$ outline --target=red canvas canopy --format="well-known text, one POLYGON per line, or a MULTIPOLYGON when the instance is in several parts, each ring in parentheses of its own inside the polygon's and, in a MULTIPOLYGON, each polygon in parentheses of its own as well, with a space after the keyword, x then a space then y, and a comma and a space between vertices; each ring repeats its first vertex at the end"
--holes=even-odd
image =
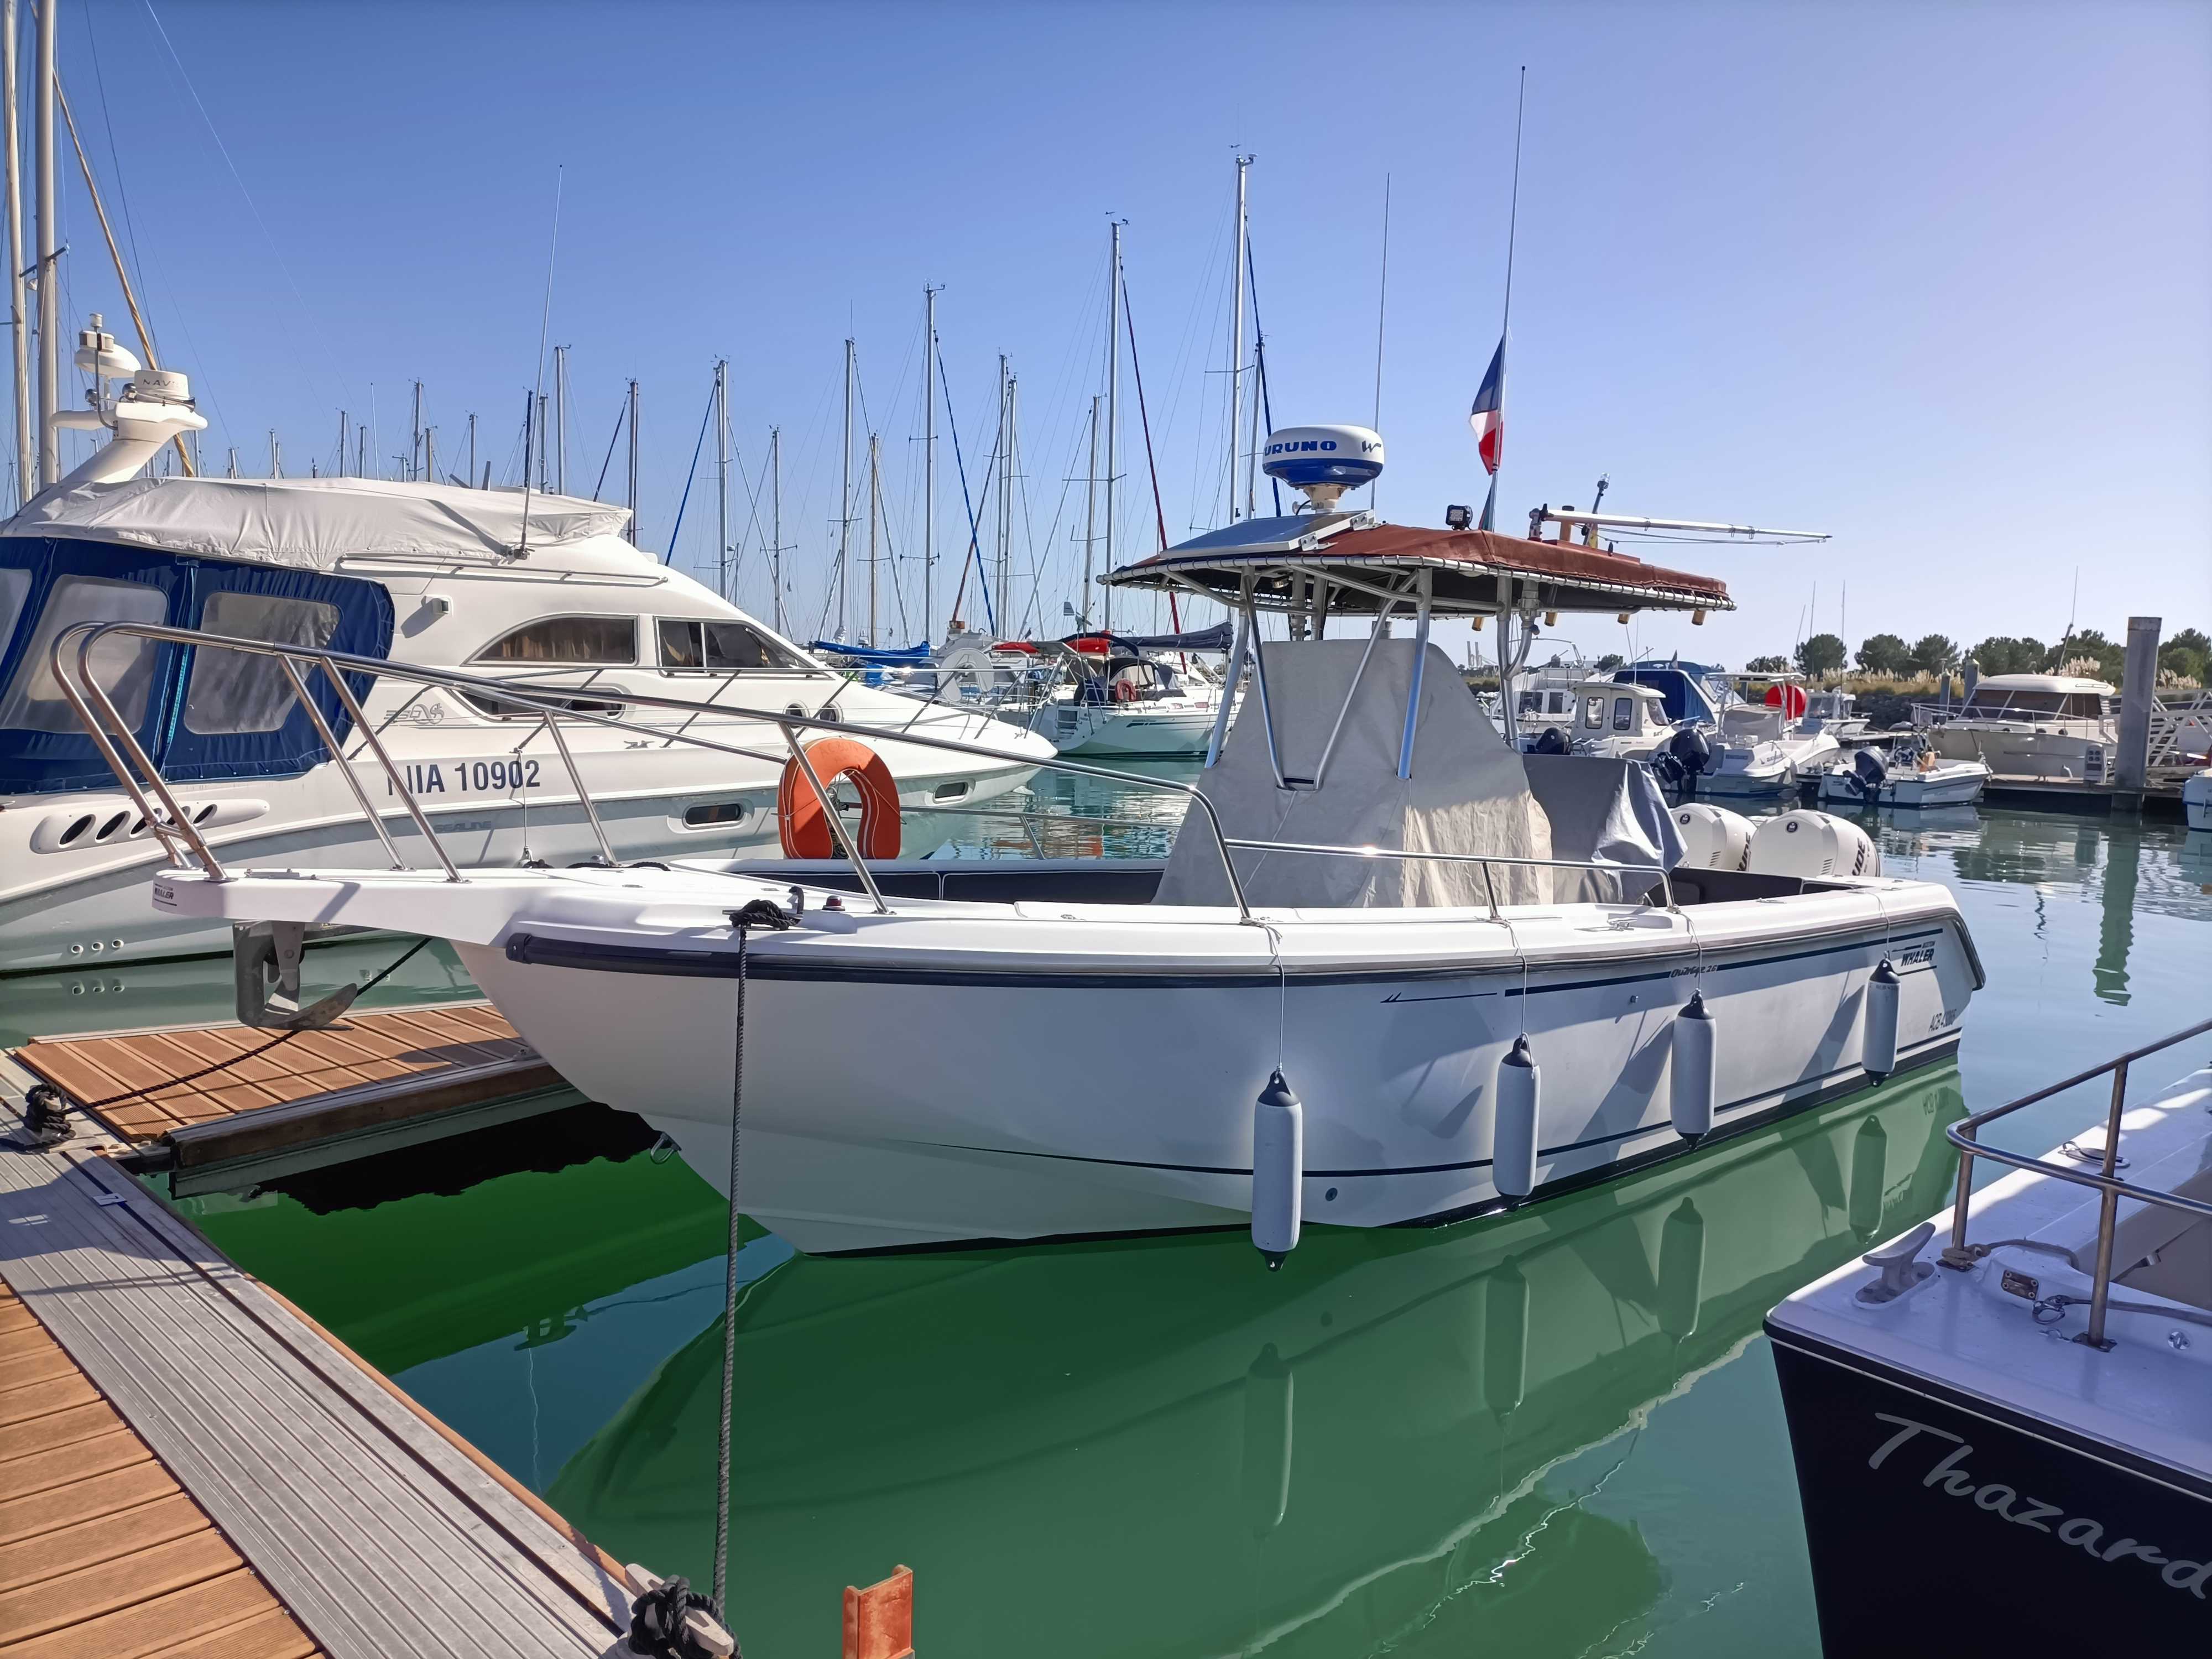
POLYGON ((1411 595, 1422 572, 1428 572, 1437 613, 1493 613, 1499 610, 1582 611, 1733 610, 1725 583, 1715 578, 1657 567, 1628 555, 1578 544, 1534 540, 1473 529, 1458 531, 1376 523, 1361 514, 1256 520, 1206 534, 1112 573, 1103 580, 1117 586, 1190 589, 1233 605, 1249 576, 1255 605, 1271 610, 1308 602, 1309 577, 1328 584, 1330 612, 1373 614, 1386 595, 1411 595))

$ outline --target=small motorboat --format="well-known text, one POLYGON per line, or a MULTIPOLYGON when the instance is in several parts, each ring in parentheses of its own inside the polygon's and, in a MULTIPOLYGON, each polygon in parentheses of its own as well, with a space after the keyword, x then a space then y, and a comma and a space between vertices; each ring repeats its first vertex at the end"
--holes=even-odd
POLYGON ((2183 781, 2182 793, 2187 825, 2191 830, 2212 831, 2212 767, 2193 774, 2183 781))
POLYGON ((1896 1651, 2043 1654, 2108 1649, 2115 1630, 2148 1652, 2197 1651, 2212 1598, 2212 1068, 2197 1070, 2147 1103, 2127 1103, 2130 1066, 2212 1031, 2212 1021, 1954 1126, 1947 1133, 1964 1157, 1953 1207, 1789 1297, 1766 1320, 1792 1439, 1823 1644, 1829 1655, 1896 1651), (2110 1109, 2096 1129, 2038 1158, 1984 1146, 1978 1131, 1996 1119, 2112 1073, 2110 1109), (1978 1159, 2010 1166, 2010 1172, 1974 1191, 1978 1159))
POLYGON ((1768 687, 1762 703, 1733 702, 1723 711, 1719 731, 1711 738, 1711 761, 1695 776, 1692 786, 1700 795, 1752 798, 1776 798, 1796 793, 1802 786, 1825 770, 1843 750, 1837 736, 1808 714, 1809 697, 1802 686, 1786 676, 1768 687))
POLYGON ((1860 750, 1820 775, 1819 799, 1825 803, 1850 806, 1875 805, 1905 809, 1969 805, 1979 800, 1992 770, 1979 761, 1946 760, 1917 735, 1897 741, 1885 757, 1870 748, 1860 750))
POLYGON ((1495 617, 1506 636, 1547 612, 1728 609, 1724 584, 1582 544, 1392 525, 1318 501, 1310 513, 1243 521, 1110 574, 1116 586, 1190 591, 1230 604, 1238 619, 1229 678, 1251 673, 1242 712, 1220 708, 1199 783, 1117 776, 1183 794, 1189 810, 1164 860, 880 861, 825 804, 849 752, 814 763, 806 716, 753 711, 791 747, 787 811, 811 811, 837 836, 845 862, 683 860, 668 868, 510 870, 468 875, 360 868, 225 871, 191 853, 154 884, 158 909, 210 918, 377 926, 449 939, 486 994, 576 1087, 669 1132, 699 1172, 729 1190, 737 1091, 743 1090, 741 1206, 806 1252, 1238 1226, 1273 1263, 1296 1245, 1301 1218, 1371 1227, 1479 1213, 1594 1182, 1949 1055, 1982 973, 1956 900, 1938 884, 1885 878, 1863 831, 1819 812, 1794 813, 1738 867, 1687 864, 1648 770, 1630 762, 1518 754, 1500 737, 1429 631, 1437 616, 1495 617), (1261 609, 1281 617, 1289 637, 1260 641, 1261 609))

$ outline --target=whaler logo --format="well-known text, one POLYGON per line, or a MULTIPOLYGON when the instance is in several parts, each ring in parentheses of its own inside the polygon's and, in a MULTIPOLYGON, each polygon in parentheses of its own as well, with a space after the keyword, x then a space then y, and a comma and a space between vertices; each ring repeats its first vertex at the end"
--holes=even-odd
POLYGON ((166 884, 155 883, 152 890, 152 902, 157 908, 173 908, 175 902, 175 893, 173 888, 166 884))
POLYGON ((2160 1571, 2160 1577, 2166 1584, 2205 1600, 2205 1583, 2212 1576, 2212 1563, 2170 1559, 2153 1545, 2124 1535, 2106 1546, 2105 1523, 2087 1516, 2067 1516, 2062 1509, 1998 1482, 1979 1483, 1961 1467, 1975 1449, 1960 1437, 1911 1419, 1875 1412, 1876 1420, 1899 1428, 1869 1459, 1868 1468, 1879 1470, 1892 1454, 1923 1432, 1951 1444, 1951 1449, 1920 1479, 1922 1487, 1939 1487, 1951 1496, 1970 1498, 1974 1506, 2010 1522, 2053 1535, 2060 1544, 2081 1549, 2095 1559, 2110 1564, 2134 1557, 2160 1571))

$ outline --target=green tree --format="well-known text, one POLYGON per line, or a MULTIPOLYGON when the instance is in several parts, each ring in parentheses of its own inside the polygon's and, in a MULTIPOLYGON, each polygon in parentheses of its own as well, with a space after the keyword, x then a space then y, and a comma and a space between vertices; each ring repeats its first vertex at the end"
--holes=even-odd
POLYGON ((1841 637, 1834 634, 1822 633, 1808 637, 1796 648, 1796 660, 1798 671, 1809 676, 1823 675, 1842 669, 1847 659, 1847 647, 1841 637))
POLYGON ((1959 647, 1951 639, 1938 633, 1923 636, 1911 647, 1910 665, 1914 671, 1933 674, 1942 674, 1956 666, 1960 659, 1959 647))
POLYGON ((1889 633, 1881 633, 1868 637, 1856 652, 1856 661, 1862 670, 1873 674, 1896 675, 1907 672, 1911 665, 1911 648, 1900 636, 1889 633))
POLYGON ((2049 654, 2048 648, 2033 637, 1992 636, 1983 641, 1969 653, 1982 674, 1990 675, 2040 672, 2044 668, 2049 654))
POLYGON ((2212 642, 2201 629, 2183 629, 2161 647, 2158 666, 2182 678, 2203 684, 2212 668, 2212 642))
POLYGON ((1626 659, 1622 655, 1616 653, 1606 653, 1598 659, 1595 667, 1597 672, 1608 674, 1626 665, 1626 659))
POLYGON ((1788 659, 1780 655, 1767 655, 1751 659, 1745 664, 1745 673, 1756 675, 1787 672, 1789 668, 1788 659))

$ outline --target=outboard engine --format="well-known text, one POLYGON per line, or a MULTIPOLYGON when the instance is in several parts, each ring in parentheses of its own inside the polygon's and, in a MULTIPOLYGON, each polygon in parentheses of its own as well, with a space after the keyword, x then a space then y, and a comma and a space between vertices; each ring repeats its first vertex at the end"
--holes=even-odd
POLYGON ((1674 758, 1687 776, 1694 777, 1710 770, 1713 757, 1711 744, 1702 728, 1690 725, 1677 731, 1665 746, 1665 751, 1674 758))
POLYGON ((1571 752, 1570 744, 1560 729, 1555 726, 1545 726, 1534 740, 1532 752, 1543 755, 1565 755, 1571 752))
POLYGON ((1851 775, 1863 797, 1871 798, 1877 793, 1887 775, 1887 768, 1883 761, 1870 750, 1862 749, 1853 756, 1851 775))

